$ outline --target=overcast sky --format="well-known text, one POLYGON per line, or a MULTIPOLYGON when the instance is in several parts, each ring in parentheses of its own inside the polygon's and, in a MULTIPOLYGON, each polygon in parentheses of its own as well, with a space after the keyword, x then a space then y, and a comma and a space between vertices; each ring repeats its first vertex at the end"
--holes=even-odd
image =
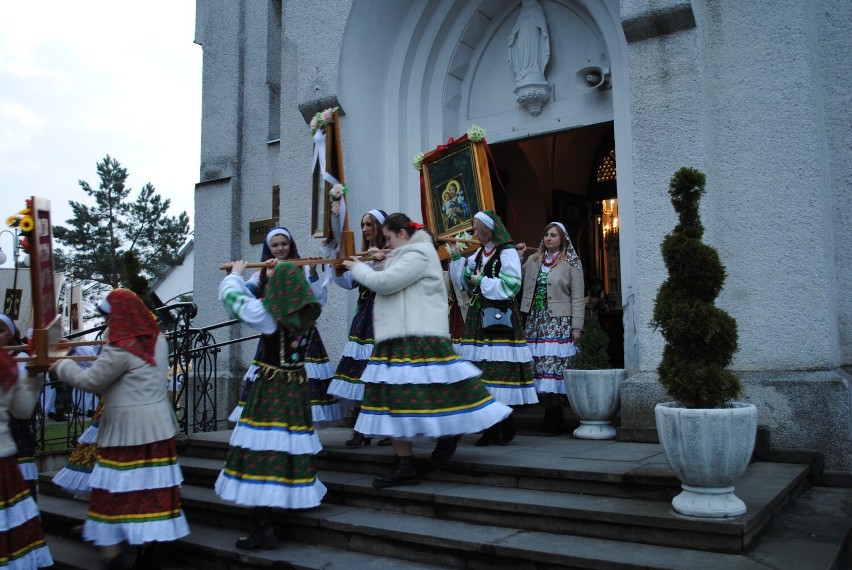
MULTIPOLYGON (((83 0, 76 2, 49 0, 39 2, 0 0, 0 197, 0 223, 21 208, 25 198, 35 194, 51 200, 53 223, 63 224, 72 215, 68 200, 92 204, 77 182, 82 178, 97 188, 96 164, 108 154, 128 170, 132 198, 145 183, 151 182, 160 194, 172 200, 171 215, 186 211, 193 220, 193 191, 199 175, 201 104, 201 47, 193 43, 195 0, 83 0)), ((8 234, 1 235, 0 245, 8 254, 12 240, 8 234)))

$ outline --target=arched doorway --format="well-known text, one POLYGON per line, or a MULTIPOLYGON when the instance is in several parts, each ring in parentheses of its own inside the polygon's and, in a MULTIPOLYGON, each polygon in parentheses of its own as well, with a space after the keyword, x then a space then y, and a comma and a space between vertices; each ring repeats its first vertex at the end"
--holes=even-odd
POLYGON ((564 224, 583 264, 586 294, 599 309, 601 323, 610 336, 610 355, 614 365, 620 367, 624 364, 617 178, 612 123, 608 122, 536 137, 493 144, 491 148, 498 171, 492 181, 496 209, 516 241, 526 243, 531 247, 538 247, 543 227, 551 221, 558 221, 564 224))
MULTIPOLYGON (((551 95, 537 115, 532 113, 515 99, 515 76, 507 63, 507 40, 520 13, 521 1, 509 0, 407 3, 354 1, 341 50, 339 86, 341 102, 349 122, 346 126, 348 178, 354 185, 370 185, 372 194, 361 205, 353 198, 353 208, 383 207, 411 212, 419 211, 419 178, 411 166, 412 157, 462 134, 474 123, 485 129, 499 170, 507 172, 507 195, 516 194, 523 205, 517 220, 510 220, 517 239, 536 243, 549 215, 569 216, 567 227, 577 227, 577 240, 582 244, 589 217, 601 187, 590 180, 602 144, 628 158, 619 164, 617 196, 620 213, 616 240, 620 261, 611 255, 599 263, 601 242, 587 249, 587 263, 604 282, 614 305, 631 304, 633 264, 632 187, 626 49, 617 0, 589 3, 572 0, 539 0, 549 27, 550 60, 546 69, 551 95), (611 80, 602 90, 585 80, 584 70, 591 68, 609 69, 611 80), (606 273, 601 270, 614 264, 620 269, 606 273), (384 34, 368 33, 379 25, 384 34)), ((494 196, 499 206, 502 191, 495 185, 494 196)), ((620 346, 633 347, 632 339, 626 339, 620 346)))

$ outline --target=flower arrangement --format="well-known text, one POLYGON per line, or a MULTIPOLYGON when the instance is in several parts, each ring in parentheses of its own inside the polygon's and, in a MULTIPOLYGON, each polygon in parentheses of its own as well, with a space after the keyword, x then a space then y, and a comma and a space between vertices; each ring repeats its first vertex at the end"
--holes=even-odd
MULTIPOLYGON (((467 246, 472 239, 472 235, 466 231, 458 233, 455 237, 460 246, 463 250, 467 246)), ((445 248, 448 253, 452 256, 452 251, 449 243, 445 243, 445 248)))
POLYGON ((422 162, 425 157, 425 153, 421 152, 414 156, 412 163, 414 169, 418 171, 422 169, 422 162))
POLYGON ((30 243, 29 236, 34 229, 35 225, 32 215, 32 200, 26 199, 26 207, 17 213, 7 218, 6 223, 9 227, 17 228, 24 234, 24 238, 21 243, 21 247, 28 252, 30 243))
POLYGON ((339 107, 335 107, 333 108, 329 108, 319 112, 317 112, 310 122, 310 131, 312 136, 319 130, 323 129, 334 120, 334 113, 338 111, 339 107))
POLYGON ((340 201, 348 192, 348 188, 345 184, 337 183, 329 190, 329 196, 331 203, 331 213, 335 215, 340 215, 340 201))
POLYGON ((485 138, 486 132, 484 129, 476 125, 472 125, 467 132, 468 139, 473 142, 481 142, 485 138))

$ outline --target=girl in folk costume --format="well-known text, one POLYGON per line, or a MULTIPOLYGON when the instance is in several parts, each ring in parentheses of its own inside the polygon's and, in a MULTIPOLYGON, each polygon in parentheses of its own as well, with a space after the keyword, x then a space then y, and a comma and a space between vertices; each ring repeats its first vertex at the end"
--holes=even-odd
POLYGON ((286 262, 280 263, 272 270, 263 300, 259 300, 249 293, 242 276, 246 263, 238 260, 219 287, 219 295, 230 314, 263 333, 255 385, 250 391, 241 417, 232 434, 225 466, 215 484, 216 493, 224 500, 255 507, 257 526, 250 535, 237 540, 236 547, 243 549, 275 548, 277 544, 271 520, 274 508, 303 509, 318 506, 327 489, 317 478, 313 457, 323 448, 312 424, 310 397, 305 370, 305 362, 310 333, 320 313, 320 306, 311 289, 305 282, 301 270, 286 262))
POLYGON ((374 319, 376 346, 361 380, 365 383, 364 399, 355 429, 369 436, 390 436, 397 459, 393 473, 375 478, 373 486, 377 488, 416 484, 418 478, 412 455, 412 441, 417 438, 440 438, 432 456, 438 464, 449 459, 461 434, 481 431, 507 417, 512 412, 509 408, 495 401, 479 380, 480 370, 454 353, 449 333, 447 295, 442 269, 431 237, 403 213, 389 215, 383 226, 383 232, 392 251, 388 256, 383 271, 376 271, 367 264, 356 260, 344 261, 355 280, 376 292, 374 319))
MULTIPOLYGON (((5 417, 29 418, 34 411, 42 382, 40 375, 30 379, 25 372, 21 374, 18 364, 6 350, 0 350, 0 413, 3 419, 0 423, 0 565, 12 569, 31 569, 52 566, 53 561, 45 541, 37 506, 15 458, 16 448, 5 417)), ((7 325, 0 333, 0 340, 5 347, 13 337, 7 325)))
MULTIPOLYGON (((8 427, 16 447, 15 458, 22 475, 29 485, 31 493, 35 500, 38 496, 37 490, 38 470, 35 461, 35 451, 36 443, 33 414, 25 418, 10 417, 8 427)), ((11 316, 6 313, 0 313, 0 345, 7 346, 25 344, 20 336, 19 331, 11 316)), ((26 375, 26 368, 24 363, 18 363, 21 375, 26 375)), ((38 377, 43 380, 44 375, 40 373, 38 377)), ((21 352, 14 355, 21 355, 26 354, 21 352)))
MULTIPOLYGON (((136 294, 126 289, 113 289, 97 308, 106 316, 106 344, 91 367, 85 369, 59 355, 51 370, 64 382, 87 392, 103 393, 104 409, 99 423, 97 461, 90 478, 91 490, 89 510, 82 537, 101 548, 102 557, 108 564, 117 565, 123 542, 138 545, 172 541, 189 534, 188 525, 181 508, 180 488, 183 478, 177 459, 175 436, 178 426, 173 409, 167 397, 165 382, 169 366, 169 347, 153 316, 136 294)), ((158 556, 152 545, 140 550, 137 563, 147 568, 159 568, 158 556)))
MULTIPOLYGON (((308 346, 305 366, 310 385, 312 415, 315 427, 340 424, 347 413, 345 406, 339 401, 328 394, 328 388, 333 376, 333 369, 318 330, 314 327, 308 336, 308 346)), ((269 268, 256 272, 247 282, 247 290, 257 299, 263 298, 269 277, 268 273, 278 262, 290 259, 300 259, 298 249, 290 231, 282 227, 276 227, 269 231, 264 241, 261 261, 269 263, 269 268)), ((261 339, 252 363, 244 378, 244 384, 239 403, 228 419, 234 423, 238 421, 257 372, 258 355, 261 348, 261 339)), ((320 305, 324 306, 327 299, 327 288, 320 281, 316 266, 304 266, 305 277, 320 305)))
MULTIPOLYGON (((496 400, 508 405, 534 404, 538 402, 532 375, 531 355, 525 339, 516 297, 521 290, 521 270, 520 257, 501 219, 492 210, 476 213, 473 222, 474 234, 482 246, 466 260, 460 256, 458 244, 452 244, 451 279, 472 292, 462 340, 455 348, 462 357, 475 363, 483 372, 483 382, 496 400), (510 322, 502 329, 483 330, 484 314, 494 310, 511 310, 510 322)), ((511 441, 515 434, 514 419, 510 416, 499 425, 485 431, 475 445, 486 446, 494 443, 504 445, 511 441)))
MULTIPOLYGON (((341 277, 331 277, 335 283, 347 290, 357 287, 359 295, 355 315, 351 323, 348 340, 329 389, 330 394, 359 405, 363 398, 364 387, 361 377, 373 352, 374 344, 373 311, 375 292, 358 283, 353 279, 351 271, 345 271, 341 277)), ((380 252, 386 245, 382 227, 388 215, 382 210, 375 209, 365 213, 361 220, 362 237, 362 251, 370 250, 375 260, 368 262, 377 271, 383 266, 384 253, 380 252)), ((349 447, 357 447, 371 444, 371 438, 365 438, 362 433, 353 430, 351 438, 344 443, 349 447)), ((379 445, 390 445, 390 438, 383 438, 376 443, 379 445)), ((355 407, 355 421, 361 408, 355 407)))
MULTIPOLYGON (((104 402, 100 398, 97 406, 93 411, 92 421, 78 438, 77 443, 68 458, 66 465, 53 477, 52 482, 70 494, 76 497, 89 499, 91 489, 90 477, 97 460, 97 437, 100 419, 103 414, 104 402)), ((98 353, 89 346, 73 347, 69 354, 94 356, 98 353)), ((94 397, 94 394, 87 394, 76 389, 73 391, 79 394, 79 400, 82 401, 90 396, 94 397)), ((78 365, 83 368, 91 367, 91 361, 78 361, 78 365)), ((85 405, 80 408, 81 413, 85 405)))
POLYGON ((560 431, 562 426, 562 409, 558 402, 559 395, 567 394, 563 376, 563 368, 571 366, 572 358, 577 351, 575 344, 579 340, 584 323, 584 281, 581 263, 564 226, 559 222, 552 222, 545 226, 542 241, 537 253, 533 254, 523 265, 523 288, 520 307, 522 313, 528 314, 525 329, 527 342, 533 357, 533 372, 536 391, 540 394, 546 394, 548 406, 545 412, 545 431, 560 431))

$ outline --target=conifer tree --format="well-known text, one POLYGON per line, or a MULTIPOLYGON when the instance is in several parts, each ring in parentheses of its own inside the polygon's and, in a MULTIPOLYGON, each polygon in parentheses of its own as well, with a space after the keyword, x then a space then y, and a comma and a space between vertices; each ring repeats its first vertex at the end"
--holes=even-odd
POLYGON ((108 155, 96 165, 100 183, 95 189, 86 181, 80 180, 79 185, 93 201, 93 205, 70 201, 73 217, 66 221, 67 226, 54 225, 54 236, 62 247, 56 250, 57 269, 67 272, 76 279, 88 282, 89 286, 84 289, 88 298, 98 298, 106 291, 117 287, 140 288, 141 279, 153 279, 162 276, 168 268, 180 262, 178 254, 189 235, 189 218, 185 211, 176 216, 166 215, 171 201, 161 197, 150 182, 144 185, 134 198, 130 197, 132 190, 126 184, 128 173, 117 160, 108 155))
POLYGON ((726 406, 741 392, 742 385, 738 377, 726 369, 737 349, 738 338, 736 322, 729 314, 713 305, 727 275, 716 250, 702 241, 704 229, 699 216, 699 201, 705 190, 705 175, 696 169, 684 167, 677 171, 671 180, 669 190, 672 204, 679 217, 679 222, 671 233, 665 236, 660 248, 670 276, 659 288, 654 304, 652 326, 660 330, 666 342, 658 370, 660 381, 670 395, 686 408, 714 408, 726 406))

